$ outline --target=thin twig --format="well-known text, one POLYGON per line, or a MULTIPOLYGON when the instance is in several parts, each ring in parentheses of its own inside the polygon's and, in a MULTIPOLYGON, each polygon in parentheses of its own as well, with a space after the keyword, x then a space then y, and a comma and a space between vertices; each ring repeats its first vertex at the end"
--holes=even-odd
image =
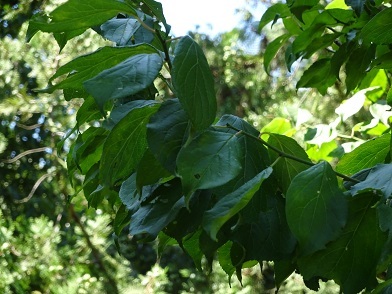
MULTIPOLYGON (((262 138, 254 136, 246 132, 242 131, 243 134, 260 142, 264 145, 268 147, 270 149, 276 152, 279 156, 294 160, 295 161, 305 164, 309 166, 313 166, 315 165, 313 162, 307 161, 292 155, 284 152, 262 139, 262 138)), ((348 176, 335 171, 334 171, 336 175, 342 178, 347 181, 358 183, 360 182, 359 180, 352 178, 348 176)), ((236 131, 241 131, 241 130, 229 124, 226 124, 226 127, 232 129, 236 131)))
POLYGON ((40 148, 32 149, 25 151, 21 153, 15 157, 11 159, 4 160, 1 162, 8 163, 12 163, 25 156, 31 154, 41 152, 43 152, 50 148, 48 147, 42 147, 40 148))
POLYGON ((28 196, 24 198, 19 200, 15 200, 14 202, 19 204, 24 203, 30 200, 41 183, 48 177, 54 174, 52 173, 47 173, 49 174, 45 174, 38 179, 32 188, 28 196))
POLYGON ((26 130, 33 130, 42 126, 44 124, 40 123, 42 124, 38 124, 30 125, 30 126, 19 123, 16 124, 16 125, 21 128, 25 129, 26 130))

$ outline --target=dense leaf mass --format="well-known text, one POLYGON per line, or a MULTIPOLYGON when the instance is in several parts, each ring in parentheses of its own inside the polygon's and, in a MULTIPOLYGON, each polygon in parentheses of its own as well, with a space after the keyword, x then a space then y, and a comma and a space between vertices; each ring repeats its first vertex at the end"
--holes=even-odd
MULTIPOLYGON (((335 86, 344 94, 358 93, 335 111, 339 118, 329 125, 321 124, 307 130, 305 137, 306 144, 299 144, 293 137, 296 131, 286 119, 277 118, 260 130, 239 117, 232 115, 218 117, 214 78, 202 49, 189 35, 173 40, 160 3, 152 0, 136 2, 115 0, 83 1, 69 0, 48 15, 36 15, 30 22, 28 40, 39 30, 53 33, 61 49, 72 38, 91 28, 113 43, 61 66, 49 81, 46 93, 62 88, 66 99, 84 98, 77 115, 76 138, 69 149, 67 164, 70 174, 77 172, 84 176, 83 191, 91 207, 96 207, 105 199, 118 210, 113 227, 118 236, 125 227, 142 242, 158 238, 165 244, 178 243, 201 270, 203 255, 210 266, 217 254, 221 266, 230 277, 236 272, 240 280, 242 267, 270 261, 275 264, 275 280, 278 286, 294 271, 301 273, 310 287, 318 289, 318 280, 334 279, 344 293, 387 289, 390 283, 391 227, 388 223, 391 213, 391 137, 388 122, 392 94, 388 93, 392 51, 391 12, 389 1, 333 1, 326 6, 319 1, 289 1, 275 4, 268 8, 259 22, 259 31, 272 21, 275 26, 281 18, 282 34, 267 45, 264 57, 264 69, 269 71, 277 52, 284 49, 289 70, 295 62, 306 68, 297 83, 297 88, 315 88, 320 94, 326 94, 335 86), (380 135, 350 152, 347 146, 338 146, 336 126, 363 110, 369 110, 374 119, 367 125, 356 125, 353 130, 372 130, 367 134, 380 135), (174 97, 160 92, 157 86, 163 81, 174 97)), ((310 114, 297 115, 297 130, 310 114)), ((358 139, 354 148, 365 140, 358 139)))

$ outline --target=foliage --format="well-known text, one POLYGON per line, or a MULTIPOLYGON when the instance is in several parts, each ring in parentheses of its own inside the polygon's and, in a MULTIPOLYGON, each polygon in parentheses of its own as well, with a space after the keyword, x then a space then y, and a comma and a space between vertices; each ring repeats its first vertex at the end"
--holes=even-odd
POLYGON ((383 1, 334 1, 326 6, 316 1, 289 1, 271 6, 260 20, 260 29, 270 22, 282 21, 285 28, 284 36, 268 44, 263 66, 267 69, 279 47, 289 41, 285 55, 288 69, 299 59, 308 59, 312 61, 297 83, 297 88, 313 87, 323 94, 340 81, 347 94, 356 93, 334 110, 338 116, 334 123, 307 128, 304 144, 300 145, 292 137, 306 120, 298 115, 295 127, 280 117, 258 130, 239 117, 226 114, 218 119, 213 80, 206 58, 198 44, 189 35, 175 40, 170 38, 170 29, 159 3, 151 0, 138 2, 106 0, 83 1, 70 0, 47 15, 37 15, 31 20, 27 34, 30 40, 38 30, 53 33, 60 47, 90 27, 114 43, 77 58, 58 68, 44 92, 62 89, 67 100, 83 97, 84 101, 77 114, 76 137, 71 146, 67 158, 67 166, 71 178, 77 178, 76 172, 84 176, 82 188, 90 206, 97 208, 105 198, 117 211, 114 230, 117 235, 128 225, 131 234, 148 241, 158 238, 160 255, 167 244, 177 242, 192 258, 197 268, 202 268, 204 257, 210 269, 215 255, 229 278, 235 273, 242 280, 242 269, 273 260, 277 288, 294 271, 300 272, 309 288, 318 289, 320 280, 334 280, 344 293, 356 293, 364 289, 382 291, 390 284, 390 252, 391 142, 388 120, 391 101, 388 83, 391 35, 384 25, 390 23, 392 8, 383 1), (364 142, 358 149, 339 147, 335 139, 341 137, 351 142, 356 137, 339 135, 337 129, 359 111, 368 109, 374 119, 368 124, 354 126, 352 132, 364 135, 364 140, 374 135, 382 137, 364 142), (158 95, 157 80, 164 81, 174 94, 175 99, 158 95), (123 23, 137 24, 137 30, 123 23), (363 161, 363 149, 369 154, 363 161))

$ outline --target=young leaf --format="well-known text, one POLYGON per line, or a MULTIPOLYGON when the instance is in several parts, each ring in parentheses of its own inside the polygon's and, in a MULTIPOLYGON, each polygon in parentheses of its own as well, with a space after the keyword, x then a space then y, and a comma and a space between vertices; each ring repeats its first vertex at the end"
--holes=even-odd
POLYGON ((362 144, 352 151, 344 155, 337 165, 336 170, 341 173, 349 175, 352 175, 364 169, 372 167, 379 163, 383 163, 385 160, 388 153, 389 153, 391 136, 390 134, 385 134, 380 137, 372 139, 362 144))
POLYGON ((162 67, 163 61, 159 54, 154 53, 152 54, 141 54, 131 57, 111 68, 103 71, 99 74, 83 83, 84 88, 94 97, 98 105, 102 108, 105 103, 109 100, 121 98, 134 94, 148 87, 154 81, 162 67))
POLYGON ((76 0, 69 0, 50 13, 49 19, 45 21, 41 18, 36 18, 31 21, 29 27, 27 34, 27 39, 30 40, 33 35, 39 30, 46 32, 63 32, 89 28, 100 24, 122 12, 127 14, 136 15, 135 9, 130 5, 125 2, 118 0, 86 0, 82 1, 76 0))
POLYGON ((135 169, 147 148, 146 135, 146 125, 151 115, 159 108, 159 104, 152 104, 141 108, 137 108, 132 110, 113 128, 104 144, 100 168, 100 175, 103 182, 106 185, 112 186, 130 176, 135 169))
POLYGON ((269 177, 272 172, 272 168, 268 167, 252 179, 233 192, 222 198, 213 206, 210 210, 206 211, 203 220, 203 227, 206 232, 210 235, 211 239, 217 241, 217 233, 222 226, 233 216, 238 213, 241 209, 245 207, 252 198, 254 194, 258 191, 263 181, 269 177))
POLYGON ((299 250, 301 255, 307 255, 324 248, 327 243, 337 238, 345 224, 347 219, 347 201, 344 195, 339 188, 335 174, 331 166, 326 162, 322 162, 300 173, 293 179, 286 195, 286 213, 289 226, 299 243, 299 250))
POLYGON ((84 100, 84 101, 82 105, 79 109, 76 115, 77 124, 79 127, 85 123, 88 122, 95 120, 98 120, 102 118, 102 114, 99 109, 93 97, 89 96, 84 100))
POLYGON ((203 130, 212 124, 215 119, 217 107, 214 85, 214 80, 206 58, 202 50, 196 42, 188 36, 181 38, 175 50, 175 56, 173 62, 172 77, 175 93, 191 121, 193 126, 197 130, 203 130))
POLYGON ((384 244, 387 239, 387 233, 381 231, 378 219, 377 210, 372 206, 380 199, 371 193, 367 193, 354 198, 349 199, 349 206, 348 221, 338 239, 329 243, 325 249, 314 253, 298 260, 299 270, 306 280, 315 277, 321 277, 327 279, 334 279, 341 287, 341 292, 350 294, 359 293, 363 288, 368 287, 373 290, 376 276, 376 269, 384 244))
MULTIPOLYGON (((282 157, 274 166, 274 170, 273 174, 276 177, 280 187, 285 194, 292 181, 295 176, 302 171, 306 170, 310 166, 303 163, 298 162, 294 160, 282 157)), ((306 153, 299 145, 295 140, 288 137, 276 134, 269 134, 268 144, 269 143, 280 150, 286 153, 297 157, 303 160, 311 162, 308 157, 306 153)), ((275 151, 269 149, 269 153, 271 162, 275 161, 279 156, 275 151)))
POLYGON ((239 136, 232 134, 209 130, 202 133, 191 141, 189 144, 182 148, 178 155, 177 162, 177 171, 182 180, 183 188, 188 203, 192 193, 198 189, 206 189, 220 186, 235 178, 240 172, 242 168, 240 161, 243 151, 239 142, 239 136))
POLYGON ((171 99, 164 102, 156 113, 151 118, 147 126, 147 138, 149 147, 154 155, 162 165, 164 167, 173 174, 175 173, 176 161, 177 156, 182 146, 186 140, 186 135, 189 122, 188 116, 177 99, 171 99))

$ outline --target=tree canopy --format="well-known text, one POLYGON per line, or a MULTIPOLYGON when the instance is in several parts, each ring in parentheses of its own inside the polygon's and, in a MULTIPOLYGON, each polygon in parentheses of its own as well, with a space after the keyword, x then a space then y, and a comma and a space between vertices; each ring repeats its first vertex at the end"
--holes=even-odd
POLYGON ((357 293, 364 289, 378 293, 387 290, 390 284, 391 242, 391 138, 389 121, 392 96, 389 83, 392 34, 388 28, 392 18, 392 9, 387 1, 289 1, 270 6, 259 22, 259 31, 269 24, 282 26, 282 34, 268 44, 263 54, 264 68, 271 76, 275 74, 270 68, 278 51, 283 48, 288 71, 296 65, 305 69, 296 85, 299 92, 306 88, 313 88, 323 95, 338 91, 346 101, 337 101, 336 118, 332 123, 307 126, 303 115, 297 112, 295 126, 283 118, 275 118, 269 123, 257 128, 242 118, 230 113, 218 116, 214 78, 202 49, 189 35, 173 40, 160 3, 152 0, 137 1, 101 0, 69 0, 48 14, 37 14, 30 21, 26 37, 30 41, 38 31, 52 33, 62 51, 68 42, 90 28, 111 43, 75 58, 57 69, 42 92, 53 93, 60 88, 66 101, 83 101, 76 115, 76 125, 58 145, 58 151, 67 151, 67 168, 70 179, 75 183, 82 177, 82 190, 91 207, 97 208, 105 199, 115 208, 114 232, 117 237, 125 227, 142 241, 158 239, 160 255, 167 244, 178 243, 192 258, 196 266, 201 270, 203 257, 211 265, 215 255, 229 278, 235 273, 240 281, 242 268, 273 260, 277 288, 294 271, 300 272, 309 288, 318 289, 319 280, 334 280, 344 293, 357 293), (362 110, 370 120, 350 127, 349 119, 362 110), (349 136, 339 134, 340 128, 351 128, 349 136), (161 89, 163 83, 171 95, 161 89), (297 139, 303 133, 304 141, 297 139))

